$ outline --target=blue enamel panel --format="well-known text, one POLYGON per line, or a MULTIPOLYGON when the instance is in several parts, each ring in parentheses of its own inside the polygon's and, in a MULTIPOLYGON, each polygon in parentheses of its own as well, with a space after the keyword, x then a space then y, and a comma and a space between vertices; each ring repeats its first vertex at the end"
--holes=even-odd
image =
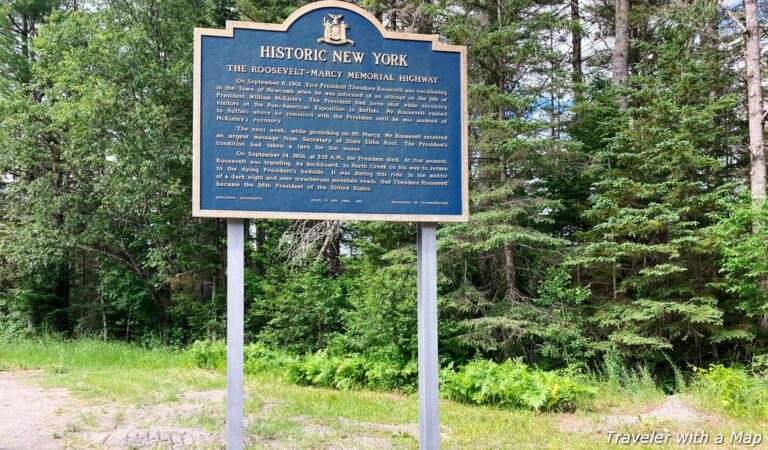
POLYGON ((461 56, 459 52, 433 51, 431 42, 383 38, 377 28, 361 15, 343 8, 314 9, 295 20, 286 32, 235 28, 233 37, 202 36, 200 59, 200 210, 314 213, 423 215, 462 215, 462 111, 461 56), (341 30, 352 43, 333 44, 341 41, 341 30))

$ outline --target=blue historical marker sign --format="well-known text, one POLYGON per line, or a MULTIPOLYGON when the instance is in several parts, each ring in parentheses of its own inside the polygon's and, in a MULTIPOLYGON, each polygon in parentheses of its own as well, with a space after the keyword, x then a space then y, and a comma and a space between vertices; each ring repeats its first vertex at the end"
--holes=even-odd
POLYGON ((441 44, 437 36, 387 32, 375 18, 357 6, 333 0, 306 5, 280 25, 229 21, 225 30, 195 29, 193 215, 207 217, 417 221, 421 222, 464 221, 468 219, 466 61, 466 48, 441 44))

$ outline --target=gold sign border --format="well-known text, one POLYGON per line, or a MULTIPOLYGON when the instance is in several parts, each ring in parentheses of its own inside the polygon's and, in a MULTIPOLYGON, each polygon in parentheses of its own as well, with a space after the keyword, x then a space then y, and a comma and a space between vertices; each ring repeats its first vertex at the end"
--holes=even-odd
POLYGON ((407 222, 467 222, 469 214, 468 173, 469 169, 468 156, 467 70, 467 60, 466 47, 442 44, 437 35, 392 32, 385 29, 381 23, 371 14, 362 8, 352 4, 335 0, 328 0, 309 4, 292 13, 282 24, 271 24, 237 21, 227 21, 225 29, 215 29, 195 28, 194 33, 193 154, 193 217, 235 218, 255 218, 331 220, 388 221, 407 222), (233 37, 235 28, 274 31, 287 31, 292 23, 308 12, 328 7, 341 8, 357 13, 365 18, 378 29, 383 38, 431 42, 433 51, 455 52, 461 55, 461 117, 462 211, 460 215, 373 214, 361 213, 328 213, 306 212, 205 210, 200 208, 200 158, 201 46, 202 36, 233 37))

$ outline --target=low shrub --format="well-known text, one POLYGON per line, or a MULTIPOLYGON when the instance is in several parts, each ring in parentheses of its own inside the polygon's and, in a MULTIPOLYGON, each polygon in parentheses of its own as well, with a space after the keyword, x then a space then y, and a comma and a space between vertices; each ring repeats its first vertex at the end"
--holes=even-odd
POLYGON ((517 358, 500 364, 486 360, 475 360, 455 371, 451 368, 445 369, 441 372, 442 393, 448 398, 456 401, 481 405, 494 405, 510 408, 529 409, 538 411, 567 410, 574 409, 577 402, 584 401, 594 396, 596 390, 587 383, 586 379, 580 378, 578 374, 560 371, 545 371, 535 368, 530 368, 517 358))
POLYGON ((288 379, 296 384, 303 385, 325 387, 340 389, 360 388, 365 386, 366 361, 362 357, 356 356, 334 357, 328 356, 326 352, 320 352, 309 355, 289 366, 288 379))
MULTIPOLYGON (((456 370, 448 368, 441 371, 442 391, 445 397, 461 402, 541 411, 564 410, 574 409, 578 403, 590 399, 595 393, 595 389, 589 385, 586 377, 571 371, 546 371, 529 367, 519 360, 509 360, 501 364, 485 360, 476 360, 456 370)), ((290 382, 300 385, 346 390, 353 389, 367 389, 385 391, 414 392, 417 387, 418 376, 417 363, 413 361, 404 364, 383 360, 371 360, 356 354, 336 356, 323 351, 301 357, 294 357, 282 352, 270 349, 261 344, 250 344, 244 347, 245 359, 245 373, 284 370, 290 382)), ((223 342, 199 342, 194 343, 189 350, 190 356, 199 368, 222 370, 226 364, 226 348, 223 342)))
MULTIPOLYGON (((262 344, 258 343, 254 344, 249 344, 244 346, 244 372, 251 374, 274 370, 281 369, 296 361, 296 358, 285 353, 269 349, 262 344)), ((192 360, 196 366, 204 369, 215 370, 224 370, 226 367, 226 343, 222 341, 210 342, 212 341, 196 341, 189 347, 188 352, 192 360)))
POLYGON ((296 384, 339 389, 358 389, 365 388, 374 390, 401 391, 409 392, 415 389, 417 377, 416 363, 409 363, 404 366, 385 361, 372 361, 358 355, 331 356, 324 352, 318 352, 296 361, 288 367, 288 379, 296 384))
POLYGON ((718 364, 705 369, 699 368, 694 368, 694 376, 691 386, 691 392, 701 403, 737 416, 764 417, 768 416, 768 379, 765 375, 748 373, 745 369, 734 367, 728 367, 718 364))
POLYGON ((244 347, 244 372, 251 374, 266 372, 283 369, 298 359, 286 353, 270 349, 259 342, 254 344, 249 344, 244 347))
POLYGON ((213 370, 226 368, 226 343, 219 341, 195 341, 188 349, 189 355, 196 366, 200 368, 213 370))
POLYGON ((366 374, 368 386, 374 386, 380 390, 390 391, 413 392, 417 391, 418 375, 418 365, 416 361, 411 361, 403 365, 397 364, 387 361, 371 361, 366 374))

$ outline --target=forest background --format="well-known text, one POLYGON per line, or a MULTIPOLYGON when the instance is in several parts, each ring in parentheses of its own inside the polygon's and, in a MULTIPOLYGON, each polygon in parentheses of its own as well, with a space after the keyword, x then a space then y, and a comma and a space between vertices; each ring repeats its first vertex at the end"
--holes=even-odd
MULTIPOLYGON (((470 222, 439 227, 440 356, 443 367, 458 367, 479 359, 501 362, 510 359, 546 370, 593 370, 609 359, 629 366, 640 364, 661 384, 673 385, 676 372, 718 364, 742 366, 758 373, 768 367, 768 209, 765 205, 764 111, 762 98, 767 6, 754 0, 720 3, 710 0, 498 0, 382 1, 359 1, 391 30, 438 34, 469 49, 470 222)), ((225 221, 191 217, 192 47, 194 27, 224 27, 226 20, 280 22, 304 2, 279 0, 2 0, 0 8, 0 334, 8 337, 46 334, 132 341, 148 346, 186 346, 194 341, 221 341, 225 328, 225 221)), ((249 220, 246 242, 246 335, 249 342, 290 354, 359 358, 397 368, 412 376, 416 355, 415 224, 249 220)))

